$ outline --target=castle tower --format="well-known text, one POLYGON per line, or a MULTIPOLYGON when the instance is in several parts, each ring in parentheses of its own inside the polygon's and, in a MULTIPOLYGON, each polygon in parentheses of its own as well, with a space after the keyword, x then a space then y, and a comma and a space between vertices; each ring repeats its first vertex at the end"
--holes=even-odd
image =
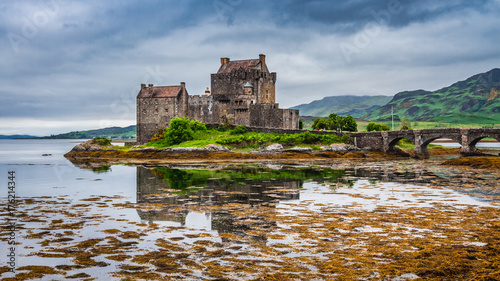
POLYGON ((260 54, 258 59, 238 60, 231 61, 230 58, 221 58, 221 65, 217 73, 211 75, 211 83, 212 95, 215 100, 222 104, 234 104, 235 97, 246 94, 245 84, 248 82, 253 86, 253 92, 256 96, 256 104, 275 104, 275 85, 277 77, 276 72, 270 73, 266 64, 266 55, 260 54))

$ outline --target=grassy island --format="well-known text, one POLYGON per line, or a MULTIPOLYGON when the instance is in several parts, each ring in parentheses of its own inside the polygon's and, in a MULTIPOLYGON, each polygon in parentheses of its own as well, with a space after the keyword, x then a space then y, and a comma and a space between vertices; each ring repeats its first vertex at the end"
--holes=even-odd
POLYGON ((333 134, 325 135, 317 135, 307 131, 296 134, 286 134, 255 132, 249 132, 245 126, 238 126, 222 125, 214 129, 207 129, 205 124, 186 118, 174 118, 171 122, 169 127, 156 133, 147 144, 130 146, 101 146, 102 140, 93 140, 78 145, 70 152, 65 155, 69 160, 78 162, 87 161, 134 163, 188 160, 218 161, 223 160, 285 160, 339 158, 361 158, 367 156, 361 151, 350 151, 351 145, 342 145, 342 151, 332 149, 331 144, 346 144, 352 139, 347 135, 341 136, 333 134))
POLYGON ((321 145, 330 145, 334 143, 347 143, 351 138, 346 135, 342 136, 334 135, 315 135, 308 131, 297 134, 285 134, 254 132, 249 132, 246 126, 243 125, 232 128, 232 126, 222 125, 215 129, 207 129, 203 123, 185 118, 174 118, 167 129, 160 131, 152 137, 151 141, 140 147, 153 147, 157 148, 178 147, 204 147, 211 144, 221 145, 229 148, 233 151, 246 152, 255 150, 271 144, 280 144, 284 147, 310 147, 314 150, 319 150, 321 145))

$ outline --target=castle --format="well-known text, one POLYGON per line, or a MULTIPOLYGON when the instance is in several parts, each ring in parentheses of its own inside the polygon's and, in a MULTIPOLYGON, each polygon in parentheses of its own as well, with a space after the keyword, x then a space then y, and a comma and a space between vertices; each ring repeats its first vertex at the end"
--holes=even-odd
POLYGON ((167 127, 172 119, 176 117, 186 117, 208 124, 222 124, 228 122, 234 125, 245 125, 249 127, 280 129, 299 129, 299 111, 291 109, 280 109, 275 100, 275 84, 278 75, 274 72, 270 73, 266 64, 265 55, 260 54, 258 59, 232 61, 228 58, 221 58, 221 65, 217 73, 211 75, 211 92, 207 89, 204 95, 188 95, 184 81, 175 86, 158 86, 141 84, 141 89, 137 97, 137 143, 145 143, 159 130, 167 127))

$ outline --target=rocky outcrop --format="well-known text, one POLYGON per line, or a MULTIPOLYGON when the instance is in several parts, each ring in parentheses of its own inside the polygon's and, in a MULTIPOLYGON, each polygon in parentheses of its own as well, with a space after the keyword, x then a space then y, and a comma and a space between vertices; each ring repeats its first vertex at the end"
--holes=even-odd
POLYGON ((145 148, 140 148, 132 150, 132 152, 158 152, 162 150, 152 147, 143 147, 145 148))
POLYGON ((357 147, 353 145, 347 144, 333 144, 329 146, 323 146, 320 148, 324 151, 337 152, 348 152, 357 151, 361 150, 357 147))
POLYGON ((72 150, 73 151, 79 152, 86 151, 101 151, 105 149, 106 148, 110 148, 114 147, 110 145, 108 146, 102 146, 93 142, 92 140, 88 140, 88 141, 81 143, 75 146, 72 150))
POLYGON ((312 152, 312 148, 308 147, 295 147, 287 149, 286 149, 282 152, 292 152, 307 153, 312 152))
POLYGON ((263 152, 276 152, 281 151, 283 150, 283 146, 280 144, 272 144, 268 146, 263 148, 262 151, 263 152))
POLYGON ((170 148, 162 149, 161 152, 174 153, 195 153, 206 152, 205 148, 193 147, 174 147, 170 148))
POLYGON ((215 152, 230 152, 230 149, 226 148, 226 147, 214 144, 208 144, 204 149, 208 151, 215 152))

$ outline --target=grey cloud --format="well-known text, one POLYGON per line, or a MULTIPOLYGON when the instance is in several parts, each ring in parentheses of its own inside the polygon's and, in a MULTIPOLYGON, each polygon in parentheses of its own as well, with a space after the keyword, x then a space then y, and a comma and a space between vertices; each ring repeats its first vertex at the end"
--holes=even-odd
MULTIPOLYGON (((15 117, 47 118, 67 120, 135 119, 135 95, 140 83, 177 84, 181 81, 186 82, 190 94, 200 94, 210 82, 209 74, 217 71, 220 56, 228 56, 234 59, 246 59, 256 57, 261 52, 267 54, 270 70, 278 72, 278 102, 287 107, 335 94, 394 94, 400 90, 446 86, 444 81, 457 80, 498 66, 500 59, 497 48, 500 42, 497 16, 500 12, 498 1, 432 0, 399 0, 403 9, 398 13, 392 15, 387 27, 347 63, 338 45, 343 42, 352 43, 353 38, 362 31, 367 23, 376 20, 372 12, 379 13, 387 9, 390 0, 325 1, 204 0, 176 1, 70 1, 58 0, 62 10, 15 54, 6 36, 8 32, 20 33, 20 19, 6 15, 13 8, 6 4, 0 5, 0 50, 3 54, 0 63, 0 118, 15 117), (158 66, 160 74, 152 74, 158 66)), ((17 12, 24 11, 28 19, 35 10, 22 6, 17 12)), ((26 1, 22 3, 36 5, 37 1, 26 1)))

